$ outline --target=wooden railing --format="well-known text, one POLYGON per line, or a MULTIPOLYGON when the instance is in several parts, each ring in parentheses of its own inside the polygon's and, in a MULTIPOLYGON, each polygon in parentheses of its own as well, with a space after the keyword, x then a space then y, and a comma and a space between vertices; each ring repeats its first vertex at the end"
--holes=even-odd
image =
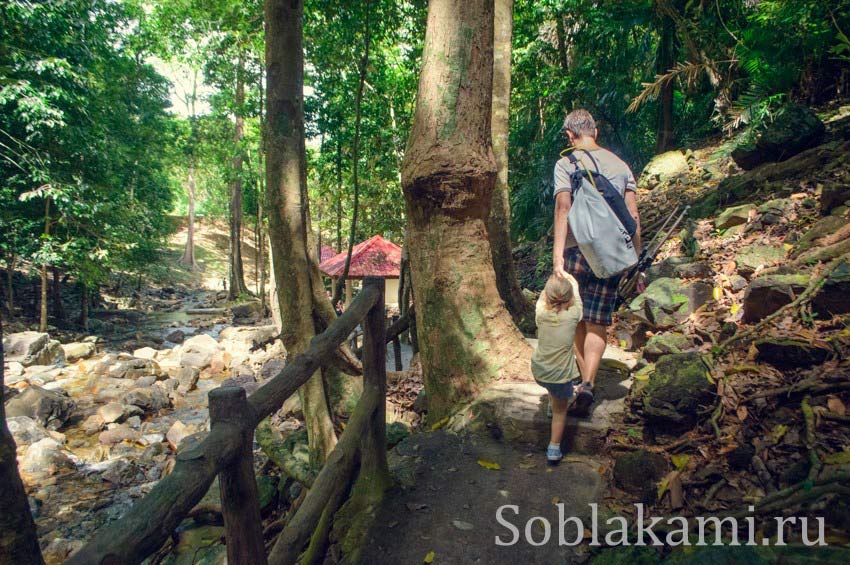
POLYGON ((220 479, 221 505, 225 526, 228 563, 235 564, 294 563, 319 523, 326 508, 333 513, 349 490, 355 472, 359 472, 358 478, 385 484, 389 476, 386 459, 386 329, 384 313, 384 279, 365 278, 362 290, 343 315, 338 318, 321 334, 314 337, 306 351, 288 362, 284 369, 248 398, 242 387, 222 387, 209 392, 210 432, 200 444, 177 454, 175 468, 119 520, 98 530, 93 538, 67 562, 75 564, 138 563, 158 550, 187 515, 204 496, 218 474, 220 479), (338 347, 361 321, 364 329, 363 358, 364 390, 346 428, 296 513, 289 519, 267 559, 265 552, 257 486, 253 466, 253 433, 258 424, 275 411, 319 369, 330 365, 338 347))

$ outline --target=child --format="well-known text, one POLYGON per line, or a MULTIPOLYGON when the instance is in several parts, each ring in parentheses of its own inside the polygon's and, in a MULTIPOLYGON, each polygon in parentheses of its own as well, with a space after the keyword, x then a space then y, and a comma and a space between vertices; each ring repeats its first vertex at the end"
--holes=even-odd
POLYGON ((577 326, 582 318, 582 305, 576 280, 570 275, 563 278, 552 275, 547 282, 536 304, 536 321, 538 329, 538 343, 531 359, 532 373, 536 381, 548 391, 552 417, 550 442, 547 449, 547 460, 552 464, 557 464, 563 457, 560 447, 566 422, 566 416, 569 400, 573 394, 572 380, 580 375, 574 353, 574 339, 577 326))

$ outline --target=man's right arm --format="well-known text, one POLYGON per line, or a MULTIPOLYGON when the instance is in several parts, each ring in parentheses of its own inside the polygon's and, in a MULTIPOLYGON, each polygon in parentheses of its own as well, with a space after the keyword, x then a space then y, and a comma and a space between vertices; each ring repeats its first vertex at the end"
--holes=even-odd
POLYGON ((558 192, 556 196, 554 219, 554 233, 553 266, 554 274, 561 278, 566 278, 567 274, 564 268, 564 252, 565 244, 569 229, 568 224, 568 216, 571 205, 571 195, 569 191, 558 192))

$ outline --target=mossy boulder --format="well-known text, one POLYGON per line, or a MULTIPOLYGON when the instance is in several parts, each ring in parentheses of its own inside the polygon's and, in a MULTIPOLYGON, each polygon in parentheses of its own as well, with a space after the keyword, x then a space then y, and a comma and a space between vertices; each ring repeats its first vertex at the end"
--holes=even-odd
POLYGON ((631 494, 638 496, 645 501, 654 499, 657 484, 667 472, 669 467, 667 460, 663 455, 645 450, 638 450, 619 457, 615 461, 613 469, 613 477, 616 485, 623 490, 631 494))
POLYGON ((755 342, 755 346, 758 352, 758 359, 780 368, 792 368, 809 367, 823 363, 833 354, 828 347, 811 342, 793 339, 773 338, 765 338, 755 342))
POLYGON ((748 323, 755 323, 776 311, 783 306, 793 301, 807 286, 810 279, 809 275, 800 274, 798 275, 769 275, 758 277, 751 282, 745 293, 743 307, 743 322, 748 323))
POLYGON ((639 181, 641 188, 651 189, 672 178, 688 172, 689 168, 686 156, 678 150, 674 150, 659 154, 652 158, 642 171, 639 181))
POLYGON ((850 262, 845 260, 835 268, 825 282, 819 293, 812 300, 812 309, 822 320, 850 312, 850 262))
POLYGON ((684 352, 692 347, 692 343, 685 334, 672 332, 659 334, 654 336, 649 339, 643 351, 643 358, 648 361, 655 361, 664 355, 684 352))
POLYGON ((656 264, 652 265, 647 272, 647 279, 651 282, 660 278, 702 279, 711 277, 713 273, 712 267, 707 263, 696 261, 688 257, 669 257, 656 264))
POLYGON ((817 241, 822 238, 831 235, 847 224, 847 219, 837 216, 826 216, 811 226, 811 227, 800 239, 796 244, 793 253, 795 257, 815 246, 817 241))
POLYGON ((760 268, 764 268, 772 266, 780 262, 785 256, 785 251, 782 246, 759 245, 750 245, 741 249, 736 257, 736 262, 738 274, 745 277, 750 277, 760 268))
POLYGON ((684 321, 692 313, 712 299, 712 286, 699 280, 688 285, 679 279, 663 277, 651 282, 643 293, 630 302, 629 309, 632 317, 637 319, 657 328, 665 328, 674 326, 684 321))
POLYGON ((839 182, 829 182, 825 184, 821 193, 820 204, 820 209, 823 214, 829 214, 833 213, 835 209, 844 205, 850 200, 850 186, 839 182))
POLYGON ((809 108, 797 105, 789 105, 783 109, 773 121, 754 140, 750 138, 741 143, 732 151, 731 155, 737 165, 746 170, 752 169, 763 163, 783 161, 805 150, 816 146, 822 141, 825 131, 825 126, 818 116, 809 108))
POLYGON ((696 424, 698 413, 712 403, 715 397, 716 385, 712 382, 708 368, 698 352, 687 352, 662 356, 656 363, 654 372, 643 390, 642 399, 644 417, 650 422, 665 426, 671 429, 687 429, 696 424))
POLYGON ((719 230, 726 230, 733 227, 745 224, 748 222, 750 215, 755 209, 754 204, 744 204, 727 208, 722 211, 715 220, 715 227, 719 230))

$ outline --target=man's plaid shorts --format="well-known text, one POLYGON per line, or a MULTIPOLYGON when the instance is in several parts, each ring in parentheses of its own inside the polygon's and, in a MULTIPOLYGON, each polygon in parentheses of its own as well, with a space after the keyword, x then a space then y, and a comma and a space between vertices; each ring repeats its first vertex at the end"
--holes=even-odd
POLYGON ((565 250, 564 257, 565 261, 564 270, 575 277, 578 283, 579 291, 583 304, 583 320, 592 323, 607 326, 612 325, 612 317, 618 297, 618 287, 621 279, 621 275, 616 276, 605 279, 601 279, 595 276, 586 260, 576 246, 565 250))

